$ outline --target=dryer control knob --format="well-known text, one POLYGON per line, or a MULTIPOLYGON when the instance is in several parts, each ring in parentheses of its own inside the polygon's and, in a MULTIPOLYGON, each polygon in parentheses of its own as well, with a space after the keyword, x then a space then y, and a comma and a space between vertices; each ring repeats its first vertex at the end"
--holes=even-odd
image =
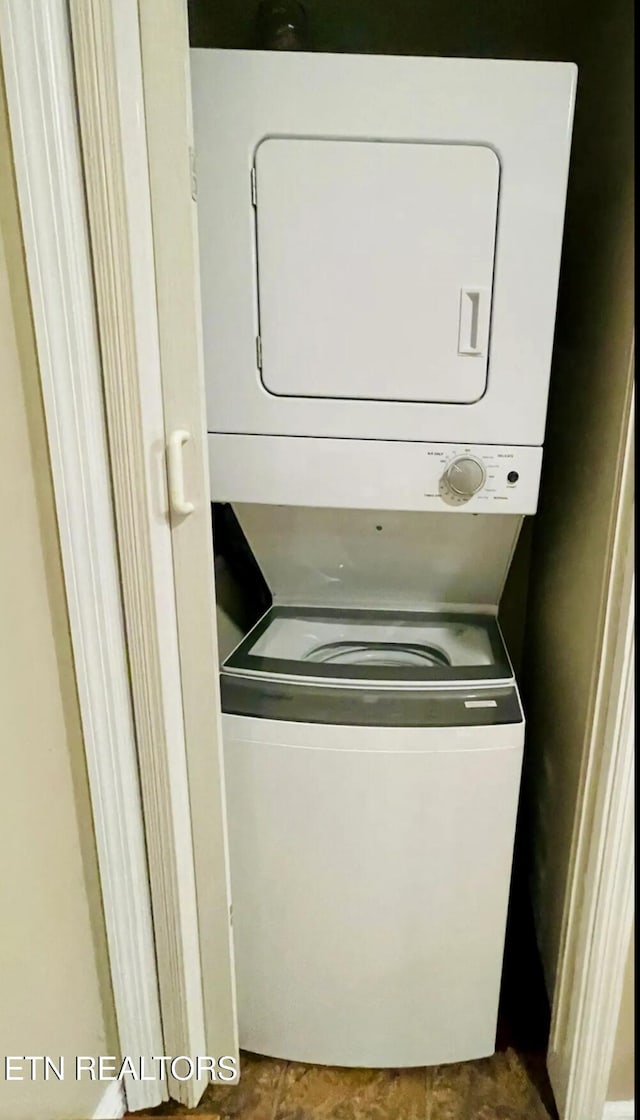
POLYGON ((468 500, 481 490, 486 480, 486 471, 482 462, 477 458, 470 456, 460 456, 453 460, 446 469, 444 479, 448 487, 457 497, 468 500))

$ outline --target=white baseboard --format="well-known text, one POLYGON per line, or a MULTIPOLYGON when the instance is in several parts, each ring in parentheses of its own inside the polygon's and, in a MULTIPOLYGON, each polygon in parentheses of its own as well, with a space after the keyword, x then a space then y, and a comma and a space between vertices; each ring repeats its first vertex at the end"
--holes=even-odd
POLYGON ((633 1099, 629 1101, 614 1101, 606 1102, 603 1114, 603 1120, 634 1120, 635 1112, 635 1103, 633 1099))
POLYGON ((120 1120, 124 1115, 126 1106, 123 1088, 121 1082, 113 1082, 108 1085, 96 1110, 93 1114, 92 1120, 120 1120))

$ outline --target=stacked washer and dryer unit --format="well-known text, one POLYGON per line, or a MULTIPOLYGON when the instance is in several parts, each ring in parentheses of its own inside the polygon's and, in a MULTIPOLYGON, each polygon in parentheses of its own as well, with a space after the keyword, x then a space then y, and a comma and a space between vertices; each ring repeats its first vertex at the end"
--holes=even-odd
POLYGON ((373 1067, 424 1065, 476 1058, 493 1053, 524 735, 524 719, 512 667, 497 622, 499 601, 523 518, 537 511, 576 80, 574 64, 194 49, 191 53, 212 499, 230 503, 273 595, 273 605, 221 666, 223 733, 241 1047, 254 1052, 311 1063, 373 1067))

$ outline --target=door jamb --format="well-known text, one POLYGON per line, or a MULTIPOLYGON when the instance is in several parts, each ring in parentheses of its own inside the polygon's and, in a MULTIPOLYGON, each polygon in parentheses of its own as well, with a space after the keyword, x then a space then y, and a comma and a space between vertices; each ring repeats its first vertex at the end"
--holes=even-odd
MULTIPOLYGON (((625 429, 621 441, 622 465, 607 593, 606 616, 595 713, 585 761, 585 776, 577 812, 575 849, 568 888, 563 938, 554 994, 548 1056, 549 1073, 563 1120, 601 1120, 605 1103, 634 913, 634 707, 635 696, 634 521, 634 389, 631 381, 625 429)), ((633 346, 629 363, 633 370, 633 346)))

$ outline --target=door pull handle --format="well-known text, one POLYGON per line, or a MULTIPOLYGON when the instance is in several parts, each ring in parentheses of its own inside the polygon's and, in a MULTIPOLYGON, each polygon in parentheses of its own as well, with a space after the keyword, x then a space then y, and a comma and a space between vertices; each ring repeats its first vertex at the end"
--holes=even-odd
POLYGON ((486 288, 478 287, 463 287, 460 292, 459 321, 458 351, 459 355, 486 355, 488 341, 490 291, 486 288))
POLYGON ((184 490, 184 480, 183 445, 190 440, 191 436, 189 432, 181 428, 172 432, 168 442, 168 477, 170 510, 174 513, 185 516, 193 512, 194 504, 185 499, 184 490))

